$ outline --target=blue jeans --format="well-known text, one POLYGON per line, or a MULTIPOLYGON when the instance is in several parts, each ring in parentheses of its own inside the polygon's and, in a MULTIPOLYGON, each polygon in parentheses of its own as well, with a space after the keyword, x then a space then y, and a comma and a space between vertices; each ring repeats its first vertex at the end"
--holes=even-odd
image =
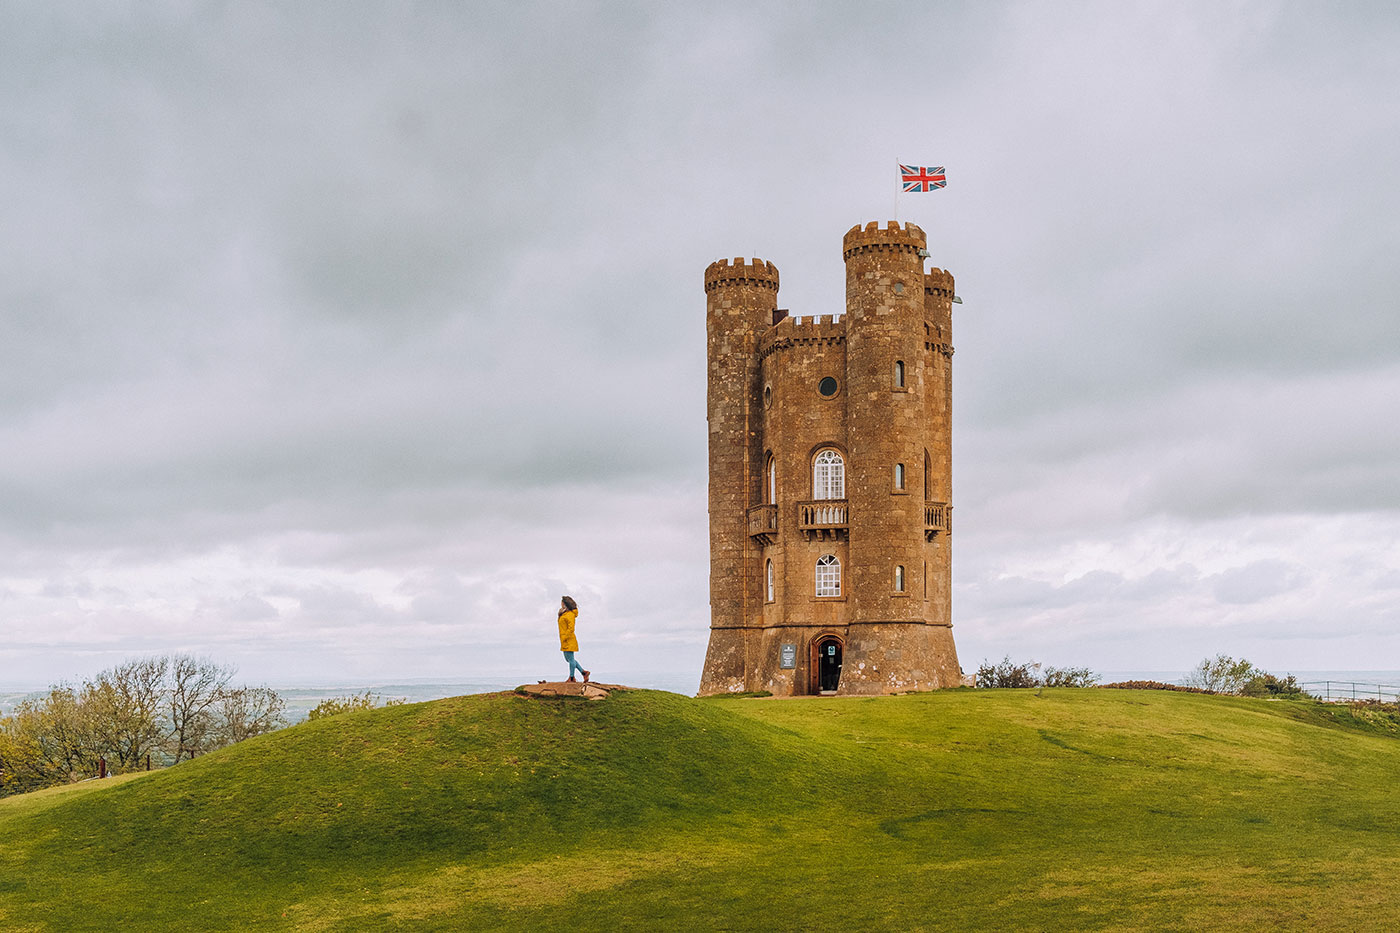
POLYGON ((563 655, 569 666, 569 677, 573 678, 576 669, 580 674, 584 673, 584 669, 575 658, 575 652, 571 651, 564 651, 563 655))

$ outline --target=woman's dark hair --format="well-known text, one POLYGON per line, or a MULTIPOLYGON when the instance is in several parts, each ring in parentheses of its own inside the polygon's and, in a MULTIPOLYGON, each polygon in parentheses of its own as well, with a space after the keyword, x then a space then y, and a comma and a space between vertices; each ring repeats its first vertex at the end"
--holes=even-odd
POLYGON ((577 604, 572 597, 566 595, 561 598, 563 603, 569 610, 577 611, 577 604))

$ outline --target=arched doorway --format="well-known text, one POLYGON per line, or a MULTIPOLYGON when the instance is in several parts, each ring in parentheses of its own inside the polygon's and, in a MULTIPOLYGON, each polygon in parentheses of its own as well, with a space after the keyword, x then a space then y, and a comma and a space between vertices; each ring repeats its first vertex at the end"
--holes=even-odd
POLYGON ((842 638, 835 635, 822 635, 815 639, 812 646, 812 693, 822 695, 835 694, 839 687, 844 647, 842 638))

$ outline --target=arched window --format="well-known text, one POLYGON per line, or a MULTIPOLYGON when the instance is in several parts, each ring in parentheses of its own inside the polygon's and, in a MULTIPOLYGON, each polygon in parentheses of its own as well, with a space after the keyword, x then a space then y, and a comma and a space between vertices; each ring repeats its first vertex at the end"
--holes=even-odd
POLYGON ((772 504, 776 503, 776 462, 774 457, 770 455, 767 464, 767 503, 772 504))
POLYGON ((903 565, 897 565, 895 569, 894 580, 894 588, 896 592, 904 592, 905 588, 905 569, 903 565))
POLYGON ((895 465, 894 478, 894 484, 896 489, 903 490, 905 487, 905 467, 903 463, 898 463, 895 465))
POLYGON ((828 554, 819 558, 816 564, 816 597, 839 597, 841 593, 841 569, 839 561, 834 555, 828 554))
POLYGON ((925 452, 924 471, 924 494, 927 501, 930 497, 930 488, 931 458, 926 448, 925 452))
POLYGON ((771 603, 775 598, 774 571, 772 559, 768 559, 766 565, 766 600, 771 603))
POLYGON ((901 388, 905 387, 905 365, 903 361, 896 361, 894 365, 894 387, 901 388))
POLYGON ((813 471, 813 499, 845 499, 844 474, 844 462, 840 454, 832 449, 824 449, 814 458, 813 471))

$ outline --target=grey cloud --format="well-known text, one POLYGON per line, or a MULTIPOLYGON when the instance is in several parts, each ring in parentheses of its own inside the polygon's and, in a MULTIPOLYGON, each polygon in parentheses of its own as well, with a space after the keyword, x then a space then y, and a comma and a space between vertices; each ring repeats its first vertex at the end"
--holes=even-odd
POLYGON ((54 579, 45 582, 40 591, 41 596, 49 599, 72 598, 90 598, 97 595, 98 591, 88 579, 80 578, 54 579))
MULTIPOLYGON (((978 603, 982 606, 1043 612, 1071 607, 1082 609, 1088 605, 1112 603, 1127 606, 1144 602, 1190 595, 1200 579, 1200 573, 1190 565, 1157 568, 1142 577, 1131 578, 1119 572, 1106 570, 1089 571, 1059 584, 1025 577, 1007 576, 980 580, 971 585, 978 591, 978 603)), ((1232 572, 1222 575, 1233 581, 1237 579, 1232 572)), ((1230 592, 1239 593, 1241 589, 1237 586, 1230 592)), ((1238 600, 1242 602, 1254 601, 1250 598, 1238 600)), ((1247 577, 1252 580, 1254 576, 1252 572, 1247 577)))
POLYGON ((252 622, 266 622, 279 619, 282 615, 277 608, 265 599, 252 593, 245 593, 239 596, 222 599, 206 603, 200 611, 223 622, 241 623, 252 622))
MULTIPOLYGON (((1010 632, 1053 639, 1059 650, 1168 651, 1171 631, 1261 633, 1263 610, 1302 620, 1322 601, 1348 607, 1335 643, 1377 628, 1392 607, 1372 584, 1398 568, 1371 544, 1400 510, 1390 473, 1400 451, 1395 254, 1399 245, 1397 17, 1383 7, 1301 12, 1287 7, 1051 10, 1034 4, 959 5, 939 12, 936 40, 895 6, 714 4, 696 8, 514 4, 341 10, 213 4, 0 12, 0 171, 9 192, 0 235, 0 617, 6 636, 36 617, 53 636, 24 655, 60 669, 125 648, 218 641, 254 676, 310 651, 340 670, 453 670, 553 649, 531 620, 561 584, 587 594, 597 647, 698 666, 707 624, 702 267, 715 258, 757 254, 782 268, 780 304, 804 315, 841 309, 840 235, 854 223, 890 217, 895 159, 945 161, 951 187, 898 209, 927 229, 934 262, 958 276, 956 419, 960 644, 1010 632), (1271 596, 1267 561, 1332 568, 1271 596), (1274 547, 1255 553, 1231 517, 1248 516, 1274 547), (1325 545, 1301 542, 1294 516, 1328 527, 1325 545), (467 646, 425 655, 437 638, 467 646)), ((1309 654, 1303 625, 1270 636, 1309 654)))
POLYGON ((1374 588, 1378 590, 1395 590, 1400 589, 1400 570, 1388 570, 1376 574, 1372 581, 1374 588))
POLYGON ((1250 604, 1286 593, 1306 583, 1307 575, 1302 567, 1279 560, 1260 560, 1225 572, 1211 578, 1214 597, 1222 602, 1232 604, 1250 604))

